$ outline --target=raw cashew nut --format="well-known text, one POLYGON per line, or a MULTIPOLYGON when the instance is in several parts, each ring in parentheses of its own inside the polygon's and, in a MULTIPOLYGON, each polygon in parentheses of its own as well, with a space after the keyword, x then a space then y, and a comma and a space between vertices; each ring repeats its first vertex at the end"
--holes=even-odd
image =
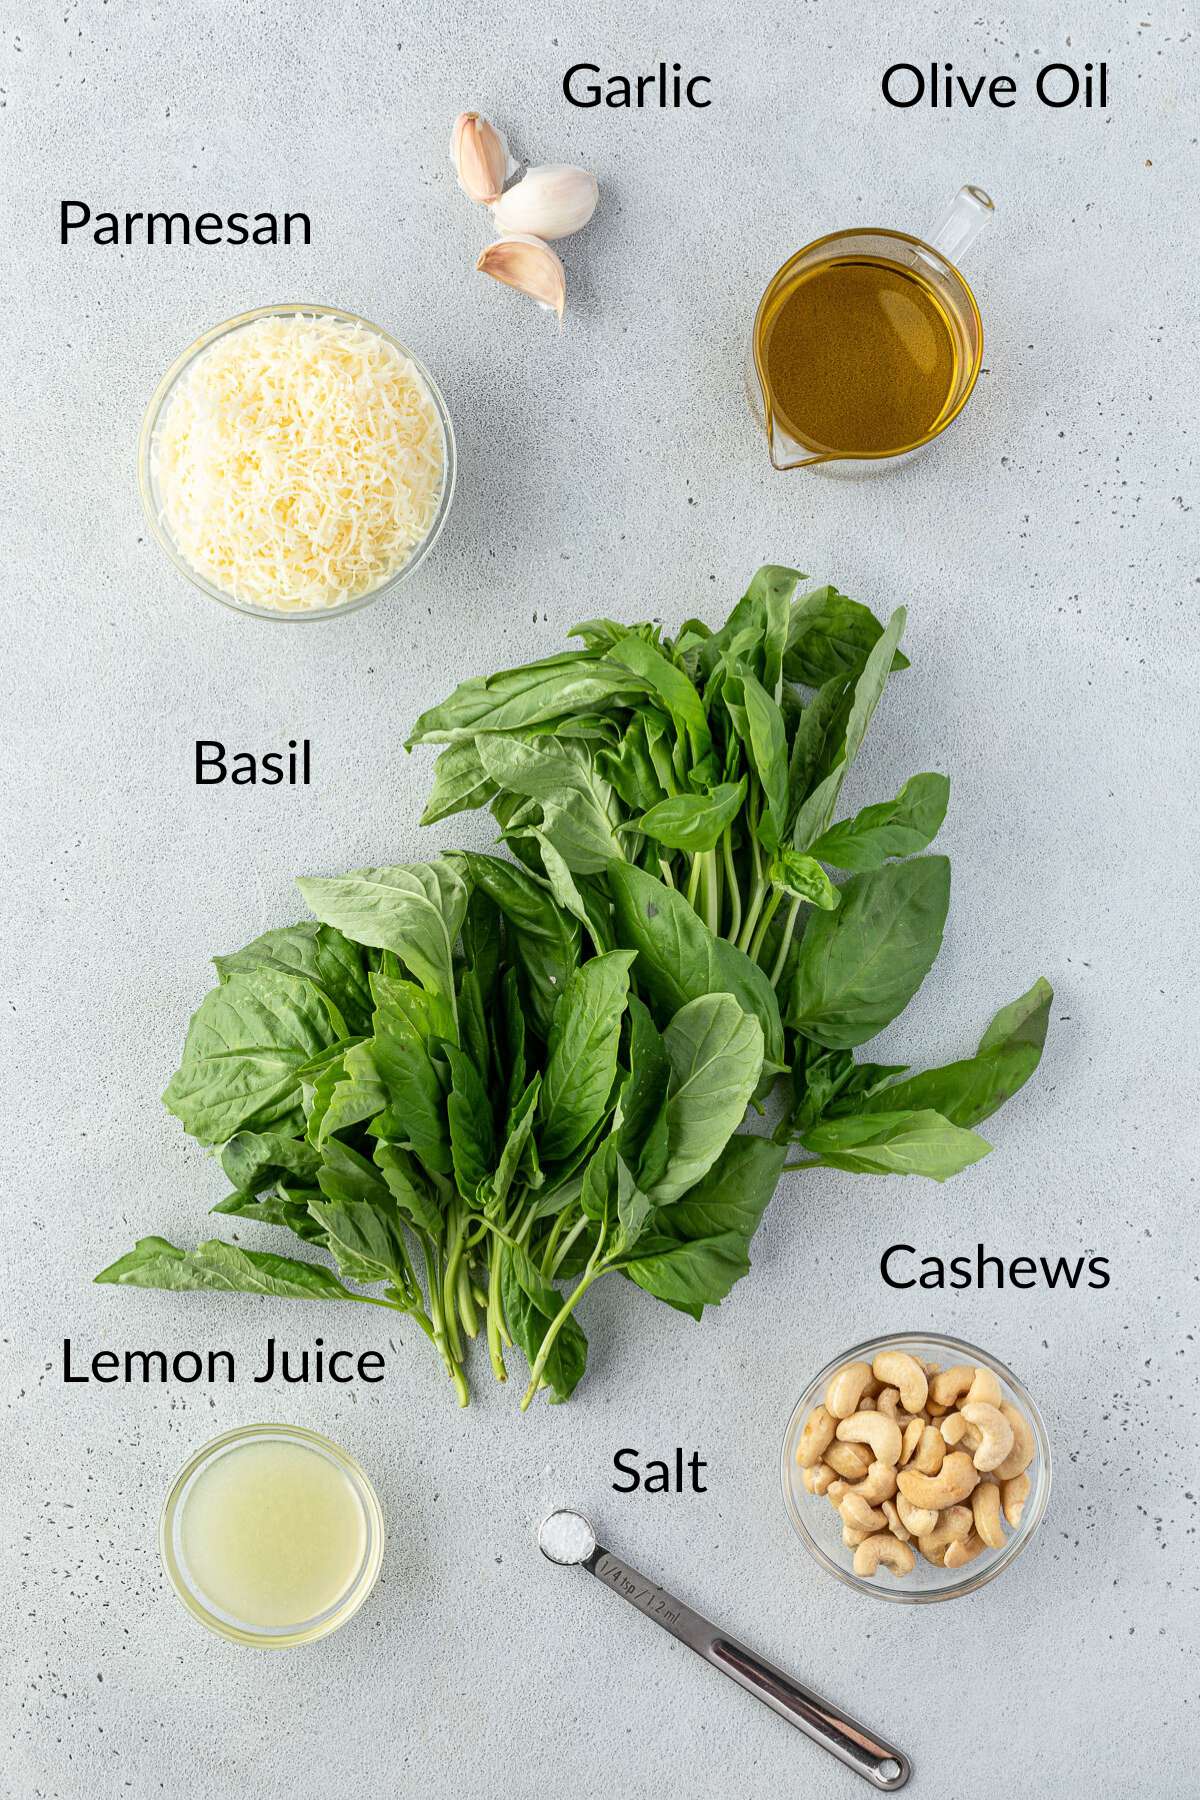
POLYGON ((822 1462, 814 1468, 805 1469, 802 1476, 803 1484, 809 1493, 819 1496, 825 1494, 835 1479, 835 1471, 826 1463, 822 1462))
POLYGON ((919 1416, 912 1419, 904 1429, 900 1461, 901 1467, 910 1461, 920 1443, 925 1427, 925 1422, 923 1416, 919 1416))
POLYGON ((911 1461, 912 1468, 926 1475, 936 1475, 942 1466, 946 1451, 946 1443, 936 1426, 928 1425, 923 1427, 921 1439, 911 1461))
POLYGON ((847 1523, 843 1525, 842 1536, 842 1543, 849 1548, 854 1548, 863 1542, 871 1534, 868 1530, 864 1530, 853 1527, 847 1523))
POLYGON ((851 1490, 872 1505, 878 1505, 885 1499, 890 1499, 896 1492, 896 1472, 894 1468, 883 1463, 873 1461, 870 1465, 866 1477, 851 1490))
POLYGON ((908 1543, 910 1534, 900 1519, 896 1506, 891 1500, 883 1500, 882 1505, 882 1510, 892 1535, 902 1542, 908 1543))
POLYGON ((839 1509, 844 1524, 861 1531, 865 1534, 884 1529, 887 1523, 885 1513, 874 1508, 859 1494, 852 1490, 845 1494, 840 1504, 839 1509))
POLYGON ((838 1477, 829 1486, 826 1490, 826 1496, 835 1508, 840 1504, 840 1500, 849 1489, 850 1485, 844 1478, 838 1477))
POLYGON ((983 1544, 992 1549, 999 1549, 1005 1544, 1006 1537, 1001 1518, 1001 1495, 999 1487, 994 1480, 984 1480, 973 1492, 971 1502, 975 1531, 983 1544))
POLYGON ((980 1475, 969 1455, 961 1451, 952 1451, 945 1459, 938 1474, 931 1477, 912 1469, 902 1470, 898 1477, 898 1485, 904 1497, 916 1506, 939 1511, 967 1499, 979 1483, 980 1475))
POLYGON ((898 1515, 905 1528, 912 1537, 921 1538, 933 1532, 937 1526, 938 1514, 932 1509, 914 1507, 902 1494, 898 1494, 895 1503, 898 1515))
POLYGON ((903 1351, 883 1351, 876 1356, 871 1369, 877 1379, 898 1389, 900 1399, 906 1411, 913 1415, 924 1410, 928 1392, 928 1382, 924 1369, 916 1359, 903 1351))
POLYGON ((824 1453, 833 1440, 837 1422, 824 1406, 818 1406, 810 1415, 803 1428, 796 1452, 796 1461, 801 1468, 813 1467, 822 1461, 824 1453))
POLYGON ((876 1399, 876 1409, 883 1413, 894 1420, 899 1406, 900 1396, 898 1390, 894 1387, 885 1387, 876 1399))
POLYGON ((841 1477, 850 1482, 861 1480, 867 1473, 872 1460, 870 1452, 858 1445, 834 1442, 828 1446, 824 1460, 841 1477))
POLYGON ((1024 1507, 1031 1491, 1031 1484, 1028 1475, 1023 1472, 1002 1482, 1001 1487, 1004 1516, 1011 1528, 1015 1530, 1019 1527, 1024 1507))
POLYGON ((929 1386, 929 1399, 944 1411, 949 1410, 969 1391, 975 1376, 975 1369, 968 1365, 956 1365, 935 1376, 929 1386))
POLYGON ((1002 1483, 1025 1472, 1034 1459, 1036 1445, 1032 1429, 1022 1413, 1008 1402, 1001 1402, 1000 1412, 1011 1428, 1013 1441, 1011 1450, 993 1472, 1002 1483))
POLYGON ((856 1574, 863 1576, 875 1576, 881 1563, 889 1567, 896 1576, 911 1574, 915 1564, 915 1558, 909 1545, 901 1542, 889 1533, 885 1532, 866 1538, 855 1550, 853 1567, 856 1574))
POLYGON ((970 1424, 961 1412, 953 1411, 941 1420, 939 1426, 940 1433, 946 1444, 952 1447, 959 1446, 973 1454, 981 1442, 981 1434, 977 1426, 970 1424))
POLYGON ((1003 1398, 1001 1387, 997 1378, 989 1369, 975 1368, 974 1379, 967 1395, 967 1403, 983 1402, 999 1409, 1003 1398))
POLYGON ((970 1508, 960 1505, 954 1505, 947 1508, 939 1521, 931 1532, 921 1536, 919 1542, 922 1552, 933 1560, 942 1554, 950 1544, 966 1539, 972 1531, 973 1520, 970 1508))
POLYGON ((865 1413, 860 1411, 837 1424, 836 1434, 839 1440, 850 1443, 866 1443, 870 1445, 874 1460, 894 1467, 898 1462, 902 1444, 901 1431, 897 1424, 878 1411, 865 1413))
POLYGON ((981 1473, 994 1470, 1005 1461, 1014 1447, 1014 1432, 1011 1424, 999 1409, 987 1403, 977 1402, 968 1404, 962 1409, 962 1416, 968 1423, 977 1427, 981 1435, 981 1441, 974 1453, 975 1466, 981 1473))
POLYGON ((985 1544, 976 1533, 972 1532, 966 1539, 951 1543, 946 1549, 943 1563, 943 1567, 952 1569, 962 1567, 981 1554, 985 1544))
POLYGON ((863 1360, 844 1365, 835 1372, 828 1385, 825 1398, 826 1409, 837 1420, 851 1416, 859 1409, 860 1402, 872 1380, 871 1366, 863 1360))

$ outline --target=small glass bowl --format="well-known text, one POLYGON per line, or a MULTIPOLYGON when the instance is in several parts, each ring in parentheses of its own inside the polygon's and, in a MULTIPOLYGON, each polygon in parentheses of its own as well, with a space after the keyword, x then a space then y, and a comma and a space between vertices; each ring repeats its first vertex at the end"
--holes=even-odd
POLYGON ((788 1425, 782 1448, 781 1473, 784 1501, 791 1523, 807 1550, 823 1568, 855 1589, 882 1600, 923 1605, 972 1593, 1006 1570, 1033 1539, 1046 1511, 1051 1489, 1051 1449, 1046 1427, 1032 1398, 1015 1374, 994 1356, 963 1340, 932 1334, 892 1334, 851 1346, 820 1371, 799 1399, 788 1425), (990 1369, 1030 1424, 1036 1443, 1035 1458, 1027 1472, 1032 1486, 1019 1525, 1000 1550, 987 1549, 959 1571, 937 1568, 917 1552, 915 1568, 909 1576, 899 1577, 884 1569, 873 1579, 857 1575, 851 1565, 853 1553, 841 1543, 842 1523, 834 1507, 825 1498, 807 1493, 794 1455, 806 1420, 814 1408, 822 1403, 831 1376, 847 1362, 871 1361, 884 1350, 900 1350, 944 1368, 963 1363, 990 1369))
POLYGON ((312 1642, 339 1628, 360 1608, 374 1586, 381 1567, 385 1538, 382 1508, 370 1479, 352 1454, 322 1435, 305 1428, 278 1424, 256 1424, 234 1429, 210 1441, 192 1456, 171 1485, 160 1520, 159 1547, 166 1573, 186 1609, 211 1631, 231 1641, 262 1649, 282 1649, 312 1642), (336 1603, 313 1618, 273 1628, 242 1621, 214 1606, 193 1581, 182 1549, 182 1518, 193 1482, 223 1455, 243 1445, 262 1440, 290 1442, 325 1455, 345 1475, 361 1507, 364 1532, 363 1556, 353 1579, 336 1603))
POLYGON ((247 311, 211 328, 182 353, 164 375, 147 408, 139 436, 138 475, 140 496, 151 531, 178 571, 204 593, 242 615, 277 621, 306 622, 344 616, 388 596, 418 568, 440 536, 450 509, 456 483, 456 448, 453 428, 444 397, 427 368, 413 352, 380 326, 343 309, 303 303, 279 303, 247 311), (178 382, 201 354, 220 338, 262 317, 331 317, 347 324, 362 326, 395 347, 414 366, 428 390, 441 427, 443 442, 443 481, 437 510, 427 533, 408 558, 382 585, 352 599, 333 606, 291 610, 266 607, 238 599, 209 580, 183 557, 164 519, 153 468, 152 447, 158 426, 178 382))

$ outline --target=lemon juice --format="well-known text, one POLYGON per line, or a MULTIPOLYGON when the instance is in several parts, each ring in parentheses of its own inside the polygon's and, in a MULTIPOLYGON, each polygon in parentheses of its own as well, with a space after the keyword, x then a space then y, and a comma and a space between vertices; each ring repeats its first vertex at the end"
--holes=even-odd
POLYGON ((309 1641, 340 1624, 361 1604, 377 1573, 382 1549, 382 1521, 374 1491, 353 1458, 318 1434, 295 1428, 265 1426, 226 1434, 195 1456, 174 1485, 163 1519, 163 1554, 170 1577, 188 1608, 212 1629, 242 1642, 276 1646, 309 1641))

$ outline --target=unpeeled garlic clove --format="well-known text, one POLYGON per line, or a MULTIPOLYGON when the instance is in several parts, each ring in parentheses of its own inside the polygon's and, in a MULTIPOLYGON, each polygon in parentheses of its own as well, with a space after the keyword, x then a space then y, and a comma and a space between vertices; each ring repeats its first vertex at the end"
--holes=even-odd
POLYGON ((579 167, 551 164, 531 168, 514 186, 491 205, 498 230, 504 234, 530 234, 545 240, 559 239, 579 230, 590 220, 598 202, 598 184, 594 175, 579 167))
POLYGON ((457 118, 452 131, 451 156, 460 186, 477 203, 491 205, 500 199, 506 179, 515 170, 505 137, 479 112, 465 111, 457 118))
POLYGON ((483 250, 477 261, 476 269, 525 294, 542 306, 556 313, 561 323, 565 304, 565 272, 558 256, 545 242, 535 236, 523 234, 507 234, 483 250))

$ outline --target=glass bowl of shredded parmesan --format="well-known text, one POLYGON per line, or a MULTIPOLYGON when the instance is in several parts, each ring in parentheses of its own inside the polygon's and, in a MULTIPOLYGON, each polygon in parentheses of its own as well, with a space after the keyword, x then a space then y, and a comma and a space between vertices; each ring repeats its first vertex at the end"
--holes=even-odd
POLYGON ((441 533, 452 499, 455 479, 454 433, 443 397, 422 362, 380 327, 340 309, 294 304, 260 308, 224 322, 199 338, 166 373, 147 410, 138 447, 141 495, 153 532, 181 573, 207 594, 240 612, 271 619, 309 620, 339 616, 385 596, 418 567, 441 533))

